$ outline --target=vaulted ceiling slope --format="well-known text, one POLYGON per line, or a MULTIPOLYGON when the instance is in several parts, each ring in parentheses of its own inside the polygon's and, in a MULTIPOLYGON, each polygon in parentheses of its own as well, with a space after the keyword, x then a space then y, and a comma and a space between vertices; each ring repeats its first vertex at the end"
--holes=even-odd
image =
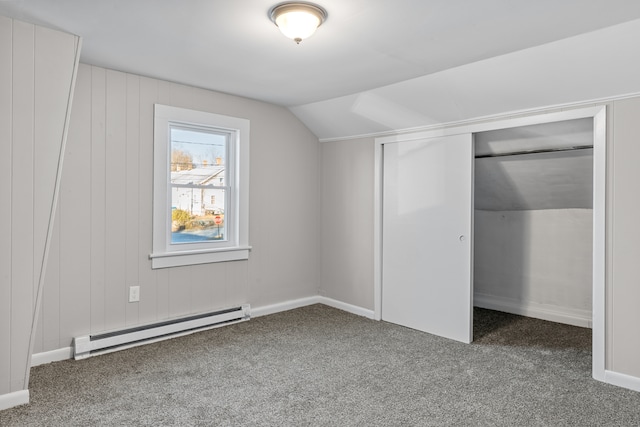
POLYGON ((640 94, 640 56, 635 53, 640 51, 640 19, 604 29, 461 66, 383 87, 329 100, 293 107, 292 111, 322 140, 330 140, 389 133, 396 130, 407 130, 494 116, 502 114, 536 110, 542 107, 581 103, 615 97, 640 94))
POLYGON ((475 1, 461 0, 316 0, 329 11, 329 17, 314 36, 298 45, 282 36, 266 15, 277 0, 129 0, 28 0, 0 0, 0 14, 83 36, 82 62, 248 97, 289 107, 320 139, 339 138, 428 125, 506 111, 637 91, 638 51, 640 36, 640 3, 636 0, 544 0, 532 1, 492 0, 475 1))
POLYGON ((593 147, 593 122, 590 118, 478 133, 474 135, 475 149, 475 197, 474 204, 476 209, 496 211, 557 209, 591 209, 593 205, 593 149, 588 147, 593 147))

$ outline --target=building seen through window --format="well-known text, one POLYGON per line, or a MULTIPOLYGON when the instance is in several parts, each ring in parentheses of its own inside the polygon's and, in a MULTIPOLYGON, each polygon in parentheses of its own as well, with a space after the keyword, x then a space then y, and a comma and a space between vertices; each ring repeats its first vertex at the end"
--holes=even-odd
POLYGON ((171 243, 175 244, 197 242, 226 240, 227 226, 224 217, 228 191, 226 174, 228 134, 207 130, 182 126, 170 126, 170 151, 171 221, 171 243))

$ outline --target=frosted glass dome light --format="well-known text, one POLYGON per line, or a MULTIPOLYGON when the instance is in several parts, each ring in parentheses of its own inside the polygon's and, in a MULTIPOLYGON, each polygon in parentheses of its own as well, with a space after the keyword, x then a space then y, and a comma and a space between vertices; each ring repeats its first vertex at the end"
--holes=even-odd
POLYGON ((292 39, 298 44, 304 39, 309 38, 325 20, 327 15, 326 11, 320 6, 310 3, 297 2, 299 3, 282 3, 273 7, 270 11, 270 18, 278 27, 285 36, 292 39))

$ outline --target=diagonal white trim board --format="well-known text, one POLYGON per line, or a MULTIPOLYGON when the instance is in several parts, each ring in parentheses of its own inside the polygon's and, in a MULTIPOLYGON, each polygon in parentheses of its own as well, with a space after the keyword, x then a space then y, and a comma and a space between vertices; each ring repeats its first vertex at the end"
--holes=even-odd
MULTIPOLYGON (((65 119, 63 127, 56 165, 57 166, 48 222, 43 252, 36 291, 29 342, 28 354, 33 356, 33 351, 38 324, 38 320, 44 289, 45 273, 47 269, 51 244, 53 237, 53 231, 58 205, 62 177, 63 165, 65 156, 72 106, 82 47, 82 38, 76 35, 76 47, 73 67, 69 89, 65 119)), ((24 382, 24 388, 28 390, 30 371, 28 362, 25 367, 24 382)))

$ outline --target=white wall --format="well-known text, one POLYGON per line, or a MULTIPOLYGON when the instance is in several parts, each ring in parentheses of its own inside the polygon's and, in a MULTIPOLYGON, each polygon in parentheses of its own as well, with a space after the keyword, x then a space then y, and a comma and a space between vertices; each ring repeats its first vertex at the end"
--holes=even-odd
POLYGON ((608 226, 607 269, 607 364, 611 370, 640 378, 640 341, 639 337, 640 315, 640 226, 637 213, 640 208, 640 168, 638 162, 640 153, 640 97, 614 102, 612 110, 612 123, 610 137, 612 143, 609 147, 608 204, 607 220, 608 226))
POLYGON ((371 185, 374 171, 373 139, 361 139, 347 142, 322 143, 320 156, 321 172, 321 282, 320 295, 370 310, 374 310, 374 296, 372 291, 374 271, 372 267, 373 255, 373 189, 371 185))
POLYGON ((69 347, 74 336, 102 331, 245 303, 256 307, 317 294, 319 273, 319 180, 318 167, 319 145, 317 138, 286 109, 257 101, 81 64, 76 87, 61 193, 60 212, 57 219, 35 353, 69 347), (251 121, 250 242, 253 248, 249 260, 153 270, 148 256, 152 248, 153 103, 158 103, 245 118, 251 121), (128 303, 129 285, 140 285, 140 303, 128 303))
POLYGON ((494 211, 476 210, 474 224, 474 305, 584 326, 589 326, 591 320, 592 290, 592 209, 547 209, 543 210, 494 211))
MULTIPOLYGON (((606 249, 607 253, 606 270, 606 369, 640 379, 640 342, 637 331, 640 324, 640 293, 638 263, 640 259, 640 223, 637 219, 637 213, 640 208, 640 192, 638 186, 640 175, 637 160, 640 156, 640 97, 608 102, 609 118, 607 144, 607 156, 606 249)), ((364 224, 373 224, 372 199, 348 196, 352 194, 371 194, 374 187, 374 181, 369 169, 354 169, 349 177, 352 183, 345 187, 343 182, 338 180, 333 183, 323 180, 324 184, 333 186, 323 189, 323 204, 328 194, 337 194, 340 201, 336 207, 350 213, 358 212, 362 215, 359 220, 364 224)), ((342 295, 361 295, 374 294, 373 282, 349 280, 364 271, 373 271, 373 257, 352 258, 347 262, 343 262, 338 270, 331 270, 336 264, 323 263, 321 288, 330 289, 332 285, 326 282, 327 278, 347 284, 353 289, 336 290, 336 299, 342 295)), ((374 144, 366 144, 367 139, 347 140, 322 143, 321 150, 335 158, 352 156, 355 151, 367 158, 373 158, 374 144)), ((338 237, 337 241, 323 237, 323 253, 329 250, 330 245, 338 247, 353 247, 366 252, 371 251, 368 239, 347 233, 338 237)), ((322 175, 347 174, 347 166, 338 167, 330 162, 322 162, 322 175)), ((355 303, 371 310, 369 303, 364 298, 355 303)))
POLYGON ((6 18, 0 16, 0 152, 0 275, 0 409, 6 406, 3 397, 26 389, 30 363, 29 350, 40 274, 45 258, 45 245, 54 192, 58 164, 79 41, 77 37, 6 18))

